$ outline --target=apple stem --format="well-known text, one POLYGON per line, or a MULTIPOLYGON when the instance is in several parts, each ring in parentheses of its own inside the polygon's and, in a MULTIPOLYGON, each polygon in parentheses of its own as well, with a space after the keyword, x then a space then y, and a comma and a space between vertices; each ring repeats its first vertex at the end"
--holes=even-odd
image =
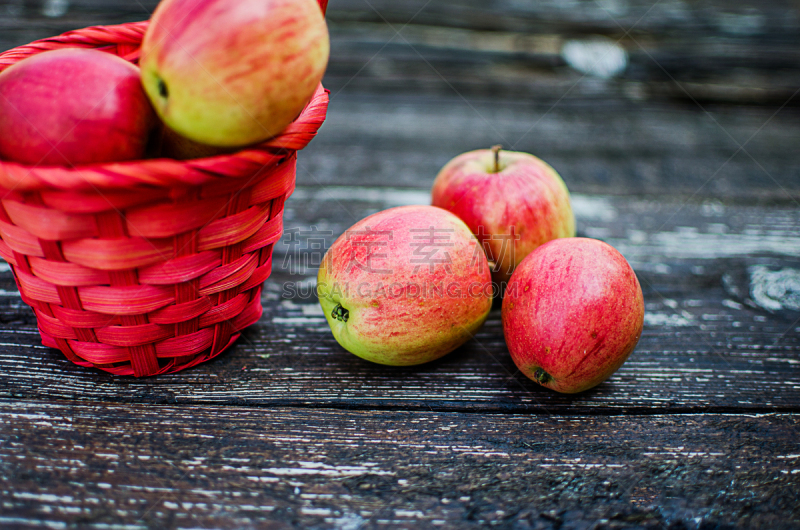
POLYGON ((537 368, 534 373, 534 378, 537 382, 541 384, 545 384, 551 381, 552 377, 545 371, 541 368, 537 368))
POLYGON ((500 171, 499 162, 499 153, 502 148, 502 145, 498 144, 494 145, 491 149, 494 155, 494 173, 498 173, 500 171))

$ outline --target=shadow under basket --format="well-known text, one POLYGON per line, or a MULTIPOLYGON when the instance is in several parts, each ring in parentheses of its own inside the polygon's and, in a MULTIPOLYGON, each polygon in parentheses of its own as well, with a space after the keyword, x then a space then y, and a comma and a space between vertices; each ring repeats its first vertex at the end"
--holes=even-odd
MULTIPOLYGON (((279 135, 266 142, 228 155, 185 161, 154 159, 74 167, 33 167, 0 160, 0 255, 10 264, 23 301, 34 308, 43 345, 60 349, 73 363, 121 375, 146 376, 176 372, 217 356, 235 341, 241 330, 261 318, 261 285, 270 274, 273 244, 281 238, 284 201, 294 189, 297 151, 306 146, 324 122, 328 103, 328 92, 320 87, 299 117, 279 135)), ((116 54, 136 64, 147 21, 121 25, 84 28, 0 53, 0 70, 32 54, 63 47, 89 47, 116 54)))

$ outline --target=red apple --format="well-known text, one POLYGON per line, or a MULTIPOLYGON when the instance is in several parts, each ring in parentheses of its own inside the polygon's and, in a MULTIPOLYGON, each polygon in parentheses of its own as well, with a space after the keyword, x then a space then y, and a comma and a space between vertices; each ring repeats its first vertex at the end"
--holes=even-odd
POLYGON ((0 72, 0 158, 31 165, 75 165, 130 160, 144 157, 149 134, 157 120, 141 86, 139 68, 112 54, 92 49, 67 48, 45 52, 26 58, 0 72))
POLYGON ((492 284, 487 260, 477 241, 463 222, 445 210, 429 206, 403 206, 379 212, 358 222, 335 241, 326 254, 318 274, 317 290, 322 308, 336 340, 351 353, 376 363, 399 366, 420 364, 439 358, 466 342, 484 322, 492 306, 492 284))
POLYGON ((570 238, 552 241, 541 246, 525 258, 513 274, 506 291, 502 306, 502 317, 505 339, 514 362, 525 375, 544 386, 560 392, 573 393, 589 389, 610 377, 625 361, 635 348, 643 328, 644 306, 642 291, 636 275, 626 260, 616 249, 601 241, 584 238, 570 238))
POLYGON ((535 156, 520 152, 503 151, 497 146, 491 150, 476 150, 459 155, 446 164, 436 177, 432 191, 432 204, 449 210, 463 220, 480 241, 490 260, 494 262, 493 277, 496 282, 507 282, 515 267, 534 249, 552 239, 575 236, 575 223, 567 188, 557 172, 547 164, 535 156))
POLYGON ((324 74, 329 54, 329 42, 327 28, 320 5, 314 0, 164 0, 156 8, 144 37, 140 62, 143 85, 161 119, 178 134, 199 143, 219 147, 240 147, 265 140, 279 133, 296 118, 313 95, 324 74))

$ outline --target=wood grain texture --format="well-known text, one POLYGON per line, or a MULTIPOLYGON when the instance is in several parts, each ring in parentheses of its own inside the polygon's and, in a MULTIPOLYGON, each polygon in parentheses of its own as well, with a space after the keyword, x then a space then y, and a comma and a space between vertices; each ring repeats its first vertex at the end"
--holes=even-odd
MULTIPOLYGON (((394 368, 370 364, 347 353, 335 342, 314 296, 316 268, 325 249, 358 218, 394 205, 427 202, 427 190, 333 187, 300 187, 286 205, 286 235, 275 247, 272 277, 265 284, 263 319, 247 330, 234 348, 217 359, 181 374, 141 380, 119 378, 72 366, 59 352, 40 347, 30 310, 20 304, 9 272, 4 273, 0 362, 0 396, 33 399, 96 399, 139 402, 460 411, 499 411, 537 413, 677 413, 709 411, 797 412, 800 407, 800 312, 789 306, 769 309, 763 305, 776 301, 753 292, 756 271, 800 271, 800 212, 797 208, 746 206, 711 201, 695 202, 574 195, 579 235, 602 238, 620 250, 634 266, 644 290, 646 304, 645 331, 635 353, 614 377, 594 390, 575 396, 564 396, 542 389, 517 372, 505 348, 498 307, 472 342, 436 362, 413 368, 394 368)), ((787 304, 792 291, 782 293, 787 304)))
POLYGON ((3 438, 0 448, 0 524, 7 528, 109 528, 232 528, 472 528, 494 526, 519 529, 584 528, 787 528, 800 526, 797 440, 800 430, 797 415, 709 415, 624 417, 489 415, 422 412, 328 411, 277 408, 148 406, 99 403, 1 401, 0 410, 3 438))
POLYGON ((561 175, 572 192, 600 194, 691 197, 698 199, 797 203, 800 199, 800 162, 794 152, 800 143, 800 110, 792 108, 774 109, 741 107, 709 110, 665 104, 597 104, 582 98, 566 98, 555 105, 526 100, 463 99, 457 96, 442 97, 359 94, 333 91, 327 120, 316 139, 299 155, 298 184, 302 186, 339 185, 429 188, 436 174, 449 159, 465 151, 501 144, 507 149, 533 153, 551 164, 561 175))
MULTIPOLYGON (((332 44, 331 60, 325 82, 328 87, 373 91, 506 97, 556 101, 565 96, 630 101, 649 99, 766 105, 799 104, 793 96, 800 85, 800 10, 795 3, 782 1, 756 2, 697 2, 628 0, 609 2, 484 2, 459 0, 406 2, 347 0, 331 3, 328 13, 332 44), (570 68, 561 51, 567 43, 601 35, 620 45, 628 57, 626 70, 611 80, 594 79, 570 68)), ((8 0, 0 5, 0 50, 88 25, 119 23, 147 19, 157 3, 89 0, 24 2, 8 0)))
MULTIPOLYGON (((509 30, 510 22, 502 31, 443 27, 445 18, 426 25, 416 20, 408 24, 385 22, 331 22, 332 55, 325 82, 330 88, 396 93, 459 94, 466 97, 498 97, 531 99, 551 103, 566 97, 600 101, 612 99, 633 103, 644 100, 670 100, 690 104, 799 105, 794 96, 800 83, 797 68, 800 63, 800 40, 790 33, 746 38, 713 31, 692 33, 679 26, 665 33, 628 31, 633 25, 615 27, 616 31, 601 33, 604 41, 624 55, 625 63, 619 72, 609 76, 589 74, 577 67, 573 57, 564 53, 568 46, 596 41, 598 37, 586 28, 562 28, 547 24, 542 33, 509 30)), ((604 60, 601 53, 591 61, 604 60)))
MULTIPOLYGON (((0 265, 0 527, 57 529, 444 528, 582 529, 587 528, 799 528, 800 298, 800 112, 800 6, 790 1, 591 0, 526 2, 506 0, 334 0, 327 11, 333 49, 325 83, 332 91, 328 118, 319 135, 299 156, 298 188, 285 206, 285 238, 275 246, 272 277, 264 285, 265 316, 220 358, 179 374, 138 380, 76 367, 59 352, 41 346, 32 311, 22 303, 9 269, 0 265), (338 347, 314 298, 316 266, 333 239, 370 212, 404 204, 426 204, 433 177, 448 160, 461 152, 498 144, 538 155, 558 169, 572 191, 579 235, 603 239, 622 251, 634 267, 646 294, 645 332, 633 356, 608 382, 578 396, 555 395, 521 376, 507 354, 497 307, 473 341, 437 362, 413 368, 387 368, 362 361, 338 347), (625 53, 627 67, 607 79, 578 71, 562 50, 601 34, 625 53)), ((0 0, 0 50, 77 28, 146 19, 157 3, 153 0, 0 0)))

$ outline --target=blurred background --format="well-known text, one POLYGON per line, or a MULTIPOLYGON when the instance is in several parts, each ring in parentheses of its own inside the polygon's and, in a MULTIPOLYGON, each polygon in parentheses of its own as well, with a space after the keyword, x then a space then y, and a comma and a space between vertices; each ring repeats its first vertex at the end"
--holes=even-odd
MULTIPOLYGON (((329 117, 318 137, 301 155, 298 186, 387 186, 425 191, 441 166, 458 153, 495 144, 536 154, 558 169, 572 192, 604 195, 675 196, 697 199, 794 204, 800 194, 800 3, 788 0, 546 0, 331 0, 328 15, 332 44, 330 65, 324 83, 332 91, 329 117)), ((75 28, 146 19, 157 3, 153 0, 1 0, 0 5, 0 49, 6 49, 75 28)))

